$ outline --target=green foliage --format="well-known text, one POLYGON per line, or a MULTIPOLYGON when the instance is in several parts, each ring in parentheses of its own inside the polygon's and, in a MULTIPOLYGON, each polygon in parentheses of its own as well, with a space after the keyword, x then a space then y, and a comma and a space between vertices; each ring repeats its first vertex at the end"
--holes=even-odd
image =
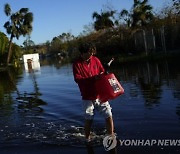
POLYGON ((175 14, 178 15, 180 14, 180 1, 178 0, 173 0, 173 5, 172 5, 174 9, 173 9, 175 14))
POLYGON ((15 91, 16 90, 17 92, 17 88, 16 86, 19 79, 18 76, 19 76, 23 73, 23 69, 21 68, 15 67, 17 68, 13 67, 7 67, 9 68, 4 69, 6 70, 0 71, 0 84, 1 82, 0 87, 0 103, 5 103, 10 104, 10 109, 12 106, 12 98, 10 94, 10 93, 15 91), (6 95, 6 97, 2 97, 5 95, 6 95), (9 93, 9 95, 6 94, 9 93))
POLYGON ((48 42, 47 47, 48 45, 49 51, 49 52, 54 53, 58 53, 64 51, 66 52, 68 50, 71 43, 69 42, 72 42, 75 37, 71 34, 69 33, 62 33, 62 34, 58 36, 53 38, 51 42, 48 42))
POLYGON ((21 35, 25 36, 26 34, 30 34, 30 33, 32 30, 33 14, 30 12, 29 12, 28 8, 22 8, 18 11, 14 13, 11 12, 11 9, 9 4, 5 4, 5 14, 10 17, 10 20, 5 23, 4 26, 6 28, 8 35, 9 33, 12 37, 16 37, 18 40, 21 35))
POLYGON ((12 45, 13 55, 12 57, 13 61, 17 60, 22 57, 23 53, 22 54, 22 50, 18 45, 14 44, 12 45))
MULTIPOLYGON (((44 44, 35 46, 33 41, 29 37, 24 43, 25 49, 29 49, 23 53, 33 53, 36 48, 40 54, 57 55, 68 54, 70 58, 74 59, 75 57, 79 56, 78 48, 79 42, 91 42, 95 44, 97 48, 97 55, 105 58, 115 56, 123 55, 123 59, 127 57, 132 58, 131 55, 141 54, 144 53, 144 46, 140 51, 136 50, 135 45, 135 39, 134 34, 138 31, 144 31, 148 32, 153 30, 155 35, 156 39, 157 50, 159 50, 159 45, 161 42, 161 28, 164 27, 165 33, 165 37, 172 41, 166 41, 167 48, 168 50, 175 49, 179 49, 179 45, 178 40, 180 39, 179 32, 180 31, 179 26, 179 0, 173 0, 172 5, 166 7, 159 12, 159 14, 154 14, 153 7, 148 4, 148 0, 134 0, 134 2, 131 11, 123 10, 119 13, 120 19, 118 22, 119 25, 116 25, 116 21, 115 16, 118 13, 114 10, 108 11, 101 11, 100 14, 95 11, 92 15, 93 20, 94 18, 94 23, 91 24, 90 31, 85 35, 81 35, 76 38, 70 33, 63 33, 53 38, 52 41, 48 41, 44 44), (126 25, 122 22, 122 18, 125 21, 126 25)), ((19 24, 21 23, 16 21, 16 18, 22 16, 19 14, 24 14, 24 23, 28 25, 33 21, 33 17, 32 13, 29 13, 27 8, 23 8, 15 13, 11 13, 11 8, 7 5, 5 8, 5 14, 11 17, 10 20, 5 23, 4 27, 6 27, 7 33, 11 34, 12 38, 16 37, 17 38, 21 35, 27 35, 26 27, 18 30, 10 24, 19 24), (17 36, 16 33, 20 33, 17 36)), ((19 57, 20 49, 17 48, 13 58, 19 57)), ((139 38, 143 40, 143 34, 139 38)), ((30 25, 30 32, 32 27, 30 25)), ((17 25, 17 27, 21 27, 17 25)))
POLYGON ((0 64, 1 64, 5 62, 6 55, 7 57, 7 52, 9 41, 7 37, 4 33, 0 32, 0 64))
POLYGON ((4 33, 0 32, 0 55, 2 55, 6 52, 8 44, 9 41, 7 37, 4 33))
POLYGON ((93 13, 92 18, 95 19, 94 26, 95 30, 99 31, 98 30, 110 28, 114 26, 114 23, 112 19, 115 12, 116 11, 108 11, 106 12, 101 12, 101 14, 99 14, 96 12, 93 13))
POLYGON ((27 35, 27 37, 25 41, 23 43, 25 52, 23 53, 26 54, 30 54, 34 53, 34 49, 35 51, 34 47, 35 45, 34 40, 33 42, 30 38, 30 35, 27 35))
MULTIPOLYGON (((103 59, 104 58, 118 57, 122 57, 123 61, 127 58, 131 60, 138 55, 143 55, 139 58, 144 58, 144 52, 145 48, 143 44, 139 51, 138 49, 138 45, 136 44, 135 33, 139 31, 139 32, 146 32, 147 42, 149 38, 149 34, 155 38, 156 43, 157 47, 156 51, 148 51, 151 52, 158 52, 162 49, 161 34, 162 36, 161 30, 163 26, 165 31, 165 36, 167 48, 169 50, 179 49, 179 42, 178 44, 180 38, 179 34, 179 15, 173 4, 164 10, 164 16, 160 16, 154 13, 152 6, 148 4, 148 0, 134 0, 134 4, 130 11, 122 10, 118 15, 122 18, 117 22, 121 24, 115 26, 115 15, 117 15, 116 11, 105 11, 100 13, 94 12, 92 16, 94 20, 93 26, 96 31, 91 28, 90 32, 85 35, 81 35, 76 38, 69 33, 63 33, 60 35, 53 38, 51 42, 48 42, 40 47, 46 51, 46 48, 50 54, 56 54, 63 51, 68 54, 71 59, 72 60, 79 56, 78 45, 79 47, 80 42, 91 42, 95 44, 97 48, 97 56, 99 56, 103 59), (122 19, 126 22, 126 25, 123 24, 122 19), (151 34, 154 33, 154 35, 151 34)), ((143 33, 141 33, 142 35, 138 36, 141 41, 144 41, 143 33)), ((175 0, 177 4, 178 1, 179 0, 175 0)))
POLYGON ((139 0, 134 0, 134 3, 132 8, 130 12, 126 10, 125 9, 120 12, 120 17, 123 18, 126 23, 128 27, 140 27, 148 25, 153 19, 154 16, 152 12, 153 11, 153 7, 152 6, 148 4, 148 0, 143 0, 142 2, 139 0))
POLYGON ((133 21, 132 23, 132 27, 139 26, 144 26, 148 24, 153 18, 153 16, 152 9, 153 9, 151 5, 148 5, 148 0, 143 0, 142 2, 139 0, 138 0, 134 1, 134 3, 132 17, 133 21))
POLYGON ((12 44, 12 41, 15 36, 18 40, 21 35, 26 36, 26 35, 31 33, 32 29, 33 15, 31 11, 30 13, 28 8, 22 8, 18 11, 14 13, 12 13, 11 8, 9 4, 5 4, 4 9, 5 14, 9 17, 9 21, 8 21, 4 24, 4 28, 5 26, 7 32, 10 36, 10 40, 8 52, 7 63, 8 64, 11 58, 12 52, 11 48, 12 44))
POLYGON ((8 16, 11 14, 11 8, 9 4, 5 4, 4 11, 7 17, 8 16))

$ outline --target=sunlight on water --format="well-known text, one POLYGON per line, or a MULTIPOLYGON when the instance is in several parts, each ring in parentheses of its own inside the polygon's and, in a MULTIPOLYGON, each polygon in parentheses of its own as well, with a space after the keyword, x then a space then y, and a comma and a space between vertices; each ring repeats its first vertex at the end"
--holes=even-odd
MULTIPOLYGON (((85 128, 77 126, 71 125, 62 125, 57 122, 48 122, 44 123, 25 123, 23 126, 19 127, 5 126, 0 130, 1 140, 1 145, 5 145, 12 144, 17 145, 22 143, 20 142, 29 143, 37 143, 35 142, 63 146, 72 146, 83 147, 85 146, 84 129, 85 128)), ((102 141, 105 135, 105 128, 104 130, 100 129, 102 130, 95 130, 91 133, 92 143, 95 147, 96 146, 102 145, 102 141)))

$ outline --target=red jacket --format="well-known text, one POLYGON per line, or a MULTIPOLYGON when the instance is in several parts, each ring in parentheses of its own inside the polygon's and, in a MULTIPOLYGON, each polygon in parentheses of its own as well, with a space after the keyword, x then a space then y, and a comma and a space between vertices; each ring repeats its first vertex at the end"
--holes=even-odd
POLYGON ((97 99, 97 94, 95 88, 94 89, 95 80, 94 76, 99 75, 99 74, 104 72, 104 69, 100 61, 97 57, 91 55, 89 64, 85 61, 81 60, 83 59, 81 58, 74 62, 73 66, 73 70, 74 78, 75 82, 78 84, 81 94, 83 100, 93 100, 97 99))

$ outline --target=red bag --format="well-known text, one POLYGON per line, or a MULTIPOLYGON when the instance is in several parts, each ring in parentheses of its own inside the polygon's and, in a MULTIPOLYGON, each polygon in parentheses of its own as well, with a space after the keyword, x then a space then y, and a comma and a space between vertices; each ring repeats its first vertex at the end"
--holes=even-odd
POLYGON ((124 89, 123 88, 113 73, 109 73, 111 74, 102 74, 100 75, 100 79, 96 81, 95 86, 98 96, 98 97, 101 102, 105 102, 111 99, 113 99, 123 94, 124 93, 124 89))

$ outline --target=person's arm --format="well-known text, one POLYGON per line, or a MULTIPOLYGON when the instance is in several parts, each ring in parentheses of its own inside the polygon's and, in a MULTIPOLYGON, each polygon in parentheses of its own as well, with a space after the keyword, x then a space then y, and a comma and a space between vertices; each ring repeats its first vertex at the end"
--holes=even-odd
POLYGON ((99 75, 104 73, 105 71, 105 70, 100 60, 97 58, 96 61, 97 61, 97 65, 99 70, 99 75))

